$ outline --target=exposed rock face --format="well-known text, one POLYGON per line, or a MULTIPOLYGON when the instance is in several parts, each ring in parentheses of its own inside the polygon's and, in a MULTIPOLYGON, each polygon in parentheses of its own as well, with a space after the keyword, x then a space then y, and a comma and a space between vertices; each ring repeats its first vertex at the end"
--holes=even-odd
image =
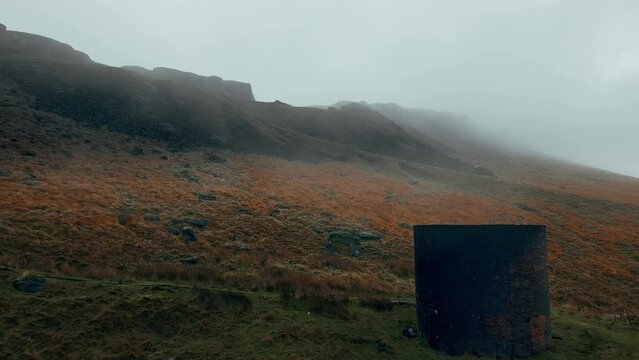
POLYGON ((125 66, 124 68, 150 78, 158 80, 166 80, 194 87, 212 93, 225 95, 235 99, 251 101, 255 100, 250 83, 241 82, 228 80, 224 80, 217 76, 203 76, 188 72, 181 71, 174 69, 161 67, 157 67, 152 70, 137 66, 125 66))

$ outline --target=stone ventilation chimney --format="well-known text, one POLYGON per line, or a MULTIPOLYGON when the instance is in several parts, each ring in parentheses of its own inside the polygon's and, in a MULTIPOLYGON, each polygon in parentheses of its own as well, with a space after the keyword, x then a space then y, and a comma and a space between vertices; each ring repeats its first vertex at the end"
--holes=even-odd
POLYGON ((1 23, 0 24, 0 33, 5 32, 7 30, 6 26, 1 23))

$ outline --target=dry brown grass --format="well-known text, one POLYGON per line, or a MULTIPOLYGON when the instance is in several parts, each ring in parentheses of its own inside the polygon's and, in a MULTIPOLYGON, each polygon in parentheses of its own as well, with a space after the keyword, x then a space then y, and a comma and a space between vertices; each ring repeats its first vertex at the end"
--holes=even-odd
POLYGON ((639 265, 639 210, 628 212, 636 203, 639 184, 612 179, 610 184, 571 178, 520 174, 522 185, 431 168, 432 179, 416 179, 389 164, 385 170, 356 164, 327 162, 315 164, 259 156, 222 153, 229 161, 220 165, 206 162, 200 152, 171 153, 160 144, 132 139, 104 131, 78 129, 79 136, 90 139, 90 143, 62 139, 53 144, 29 144, 39 155, 22 159, 17 148, 0 148, 0 168, 10 169, 14 175, 0 179, 0 265, 98 278, 132 277, 186 281, 215 282, 245 289, 290 289, 298 296, 324 296, 341 291, 411 295, 413 287, 412 232, 399 224, 458 223, 539 223, 548 225, 552 294, 556 304, 614 312, 624 308, 639 313, 639 265), (365 256, 356 259, 343 255, 328 256, 323 250, 330 230, 370 230, 383 234, 383 239, 364 243, 365 256), (198 217, 209 220, 209 225, 196 231, 199 240, 189 243, 165 231, 175 218, 198 217), (579 208, 567 203, 567 196, 588 195, 604 202, 585 201, 579 208), (201 265, 185 266, 175 260, 192 254, 203 259, 201 265), (215 193, 217 201, 199 201, 195 193, 215 193), (136 145, 146 149, 144 156, 133 156, 128 151, 136 145), (144 217, 150 212, 160 217, 160 222, 145 222, 144 217), (123 226, 118 221, 123 210, 131 219, 123 226), (169 158, 164 160, 149 150, 157 149, 169 158), (184 171, 200 180, 190 181, 181 175, 184 171), (34 186, 24 182, 34 175, 38 181, 34 186), (615 208, 614 204, 624 204, 625 208, 615 208))

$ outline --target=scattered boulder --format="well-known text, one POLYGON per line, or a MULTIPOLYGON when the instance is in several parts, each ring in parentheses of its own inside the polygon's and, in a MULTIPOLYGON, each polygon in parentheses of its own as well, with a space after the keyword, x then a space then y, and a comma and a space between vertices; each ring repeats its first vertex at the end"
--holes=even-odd
POLYGON ((185 180, 189 182, 195 183, 199 183, 200 178, 197 176, 193 174, 188 170, 182 170, 173 174, 177 178, 185 180))
POLYGON ((204 219, 198 218, 187 218, 189 219, 184 219, 183 222, 190 225, 198 228, 202 228, 208 225, 209 221, 204 219))
POLYGON ((180 229, 179 229, 175 227, 167 227, 167 232, 168 232, 173 235, 178 235, 180 233, 180 229))
POLYGON ((329 253, 335 253, 335 245, 340 244, 348 246, 350 251, 350 255, 354 257, 358 257, 362 255, 362 248, 361 250, 359 239, 351 233, 347 232, 338 231, 334 232, 331 232, 328 237, 328 243, 326 246, 326 248, 329 253))
POLYGON ((197 241, 197 237, 192 227, 188 226, 184 226, 179 230, 179 234, 181 238, 185 240, 190 242, 197 241))
POLYGON ((118 219, 118 223, 121 225, 125 225, 129 223, 133 220, 133 216, 129 212, 123 211, 119 214, 118 219))
POLYGON ((234 210, 237 214, 248 215, 255 215, 255 214, 251 209, 239 207, 237 208, 234 209, 234 210))
POLYGON ((411 229, 411 225, 407 223, 401 223, 399 224, 400 228, 404 229, 409 230, 411 229))
POLYGON ((226 247, 230 249, 242 252, 250 252, 250 248, 249 245, 243 242, 239 241, 233 241, 226 243, 226 247))
POLYGON ((6 169, 0 169, 0 177, 8 177, 12 176, 12 172, 10 170, 6 169))
POLYGON ((369 232, 355 232, 353 235, 361 241, 370 241, 379 240, 382 238, 380 234, 369 232))
POLYGON ((204 157, 207 161, 215 163, 225 163, 227 160, 223 157, 216 153, 211 151, 207 151, 204 153, 204 157))
POLYGON ((157 222, 161 221, 161 218, 157 216, 152 215, 148 215, 143 218, 145 222, 157 222))
POLYGON ((196 217, 190 217, 188 218, 178 218, 172 219, 172 223, 175 224, 189 225, 198 228, 202 228, 206 227, 209 223, 209 221, 208 220, 196 217))
POLYGON ((344 243, 350 245, 359 244, 359 242, 358 238, 351 233, 349 232, 335 231, 337 232, 331 232, 329 235, 328 240, 331 242, 339 242, 344 243))
POLYGON ((21 153, 22 156, 34 156, 38 154, 33 150, 23 150, 21 153))
POLYGON ((417 332, 415 328, 411 325, 406 325, 402 331, 402 335, 408 338, 413 338, 417 337, 417 332))
POLYGON ((178 259, 179 262, 186 265, 195 265, 199 262, 199 258, 196 256, 189 256, 189 257, 178 259))
POLYGON ((34 293, 42 291, 47 281, 45 277, 33 274, 26 272, 19 277, 13 280, 13 285, 16 290, 26 292, 34 293))
POLYGON ((326 247, 327 252, 332 253, 334 252, 334 245, 341 244, 348 246, 350 250, 350 255, 354 257, 359 257, 363 255, 363 250, 361 247, 361 241, 372 241, 381 239, 381 235, 376 233, 359 231, 336 231, 329 233, 328 240, 326 247))
POLYGON ((197 199, 203 201, 213 201, 217 199, 217 198, 215 195, 209 194, 196 193, 197 199))
POLYGON ((325 250, 328 254, 333 255, 335 251, 334 248, 333 242, 330 239, 327 244, 325 246, 325 250))
POLYGON ((137 156, 144 155, 144 149, 138 146, 135 146, 130 152, 131 155, 137 156))

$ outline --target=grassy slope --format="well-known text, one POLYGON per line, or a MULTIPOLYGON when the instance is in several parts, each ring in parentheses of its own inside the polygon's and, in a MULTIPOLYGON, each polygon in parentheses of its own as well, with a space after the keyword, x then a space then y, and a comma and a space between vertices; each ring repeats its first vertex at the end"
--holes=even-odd
MULTIPOLYGON (((341 316, 335 316, 329 311, 303 300, 284 305, 279 294, 271 292, 232 292, 204 287, 200 284, 132 281, 116 282, 52 276, 45 292, 37 295, 20 293, 4 286, 0 288, 0 305, 4 310, 0 316, 0 355, 3 359, 42 358, 160 359, 176 356, 181 359, 330 359, 369 359, 373 358, 418 359, 443 359, 448 357, 427 348, 421 340, 404 338, 400 333, 404 325, 415 323, 415 311, 412 305, 395 306, 392 310, 379 312, 360 305, 357 300, 351 300, 341 316), (382 338, 390 347, 389 352, 378 352, 375 342, 382 338)), ((555 310, 553 317, 554 331, 562 340, 555 340, 555 350, 531 359, 638 359, 639 344, 636 340, 637 332, 626 327, 622 321, 587 319, 555 310)), ((0 280, 6 284, 15 274, 10 269, 0 269, 0 280)), ((473 359, 467 356, 458 359, 473 359)))
POLYGON ((398 308, 391 313, 379 313, 351 304, 349 321, 307 315, 302 308, 282 308, 279 303, 280 291, 288 289, 298 298, 325 298, 332 295, 358 297, 412 297, 412 236, 405 224, 432 223, 540 223, 548 225, 551 269, 551 288, 555 309, 580 315, 556 314, 557 330, 563 339, 554 358, 606 358, 617 358, 637 352, 635 334, 601 320, 582 320, 582 314, 609 319, 625 310, 639 314, 639 183, 635 180, 593 172, 578 176, 562 167, 533 167, 532 172, 499 170, 495 179, 378 158, 368 163, 309 163, 225 152, 227 163, 210 163, 200 151, 172 153, 163 144, 110 132, 81 127, 69 120, 23 108, 5 107, 0 117, 0 169, 9 170, 11 175, 0 178, 0 264, 10 268, 0 286, 3 315, 0 323, 2 348, 18 356, 30 350, 46 359, 68 351, 79 358, 96 357, 98 352, 122 358, 129 353, 155 358, 173 353, 196 356, 215 351, 233 358, 240 352, 268 358, 297 353, 302 357, 321 358, 330 353, 343 354, 342 358, 377 355, 372 341, 382 337, 392 345, 394 357, 405 358, 414 353, 432 354, 419 345, 398 336, 398 321, 414 321, 414 308, 398 308), (233 320, 234 313, 219 315, 193 305, 193 285, 247 291, 254 309, 233 320), (343 252, 331 257, 322 251, 329 231, 350 229, 373 231, 383 234, 383 240, 364 244, 365 256, 354 259, 343 252), (96 279, 78 282, 54 280, 43 294, 36 296, 16 293, 7 282, 19 268, 96 279), (204 229, 196 229, 199 240, 191 244, 167 233, 166 227, 179 217, 200 217, 211 221, 204 229), (174 292, 143 290, 142 281, 169 281, 174 292), (184 266, 174 261, 190 254, 203 258, 200 265, 184 266), (158 322, 145 324, 142 311, 154 311, 158 322), (200 201, 194 193, 215 194, 215 201, 200 201), (132 221, 123 226, 117 222, 120 214, 130 214, 132 221), (134 157, 129 150, 141 146, 146 154, 134 157), (161 218, 157 223, 143 220, 149 214, 161 218), (147 330, 162 323, 170 329, 147 330), (20 155, 26 150, 36 151, 35 156, 20 155), (76 339, 82 334, 88 334, 86 342, 76 339), (119 284, 110 281, 123 279, 131 282, 119 284), (87 355, 87 342, 95 353, 87 355), (248 245, 250 252, 239 250, 248 245))

